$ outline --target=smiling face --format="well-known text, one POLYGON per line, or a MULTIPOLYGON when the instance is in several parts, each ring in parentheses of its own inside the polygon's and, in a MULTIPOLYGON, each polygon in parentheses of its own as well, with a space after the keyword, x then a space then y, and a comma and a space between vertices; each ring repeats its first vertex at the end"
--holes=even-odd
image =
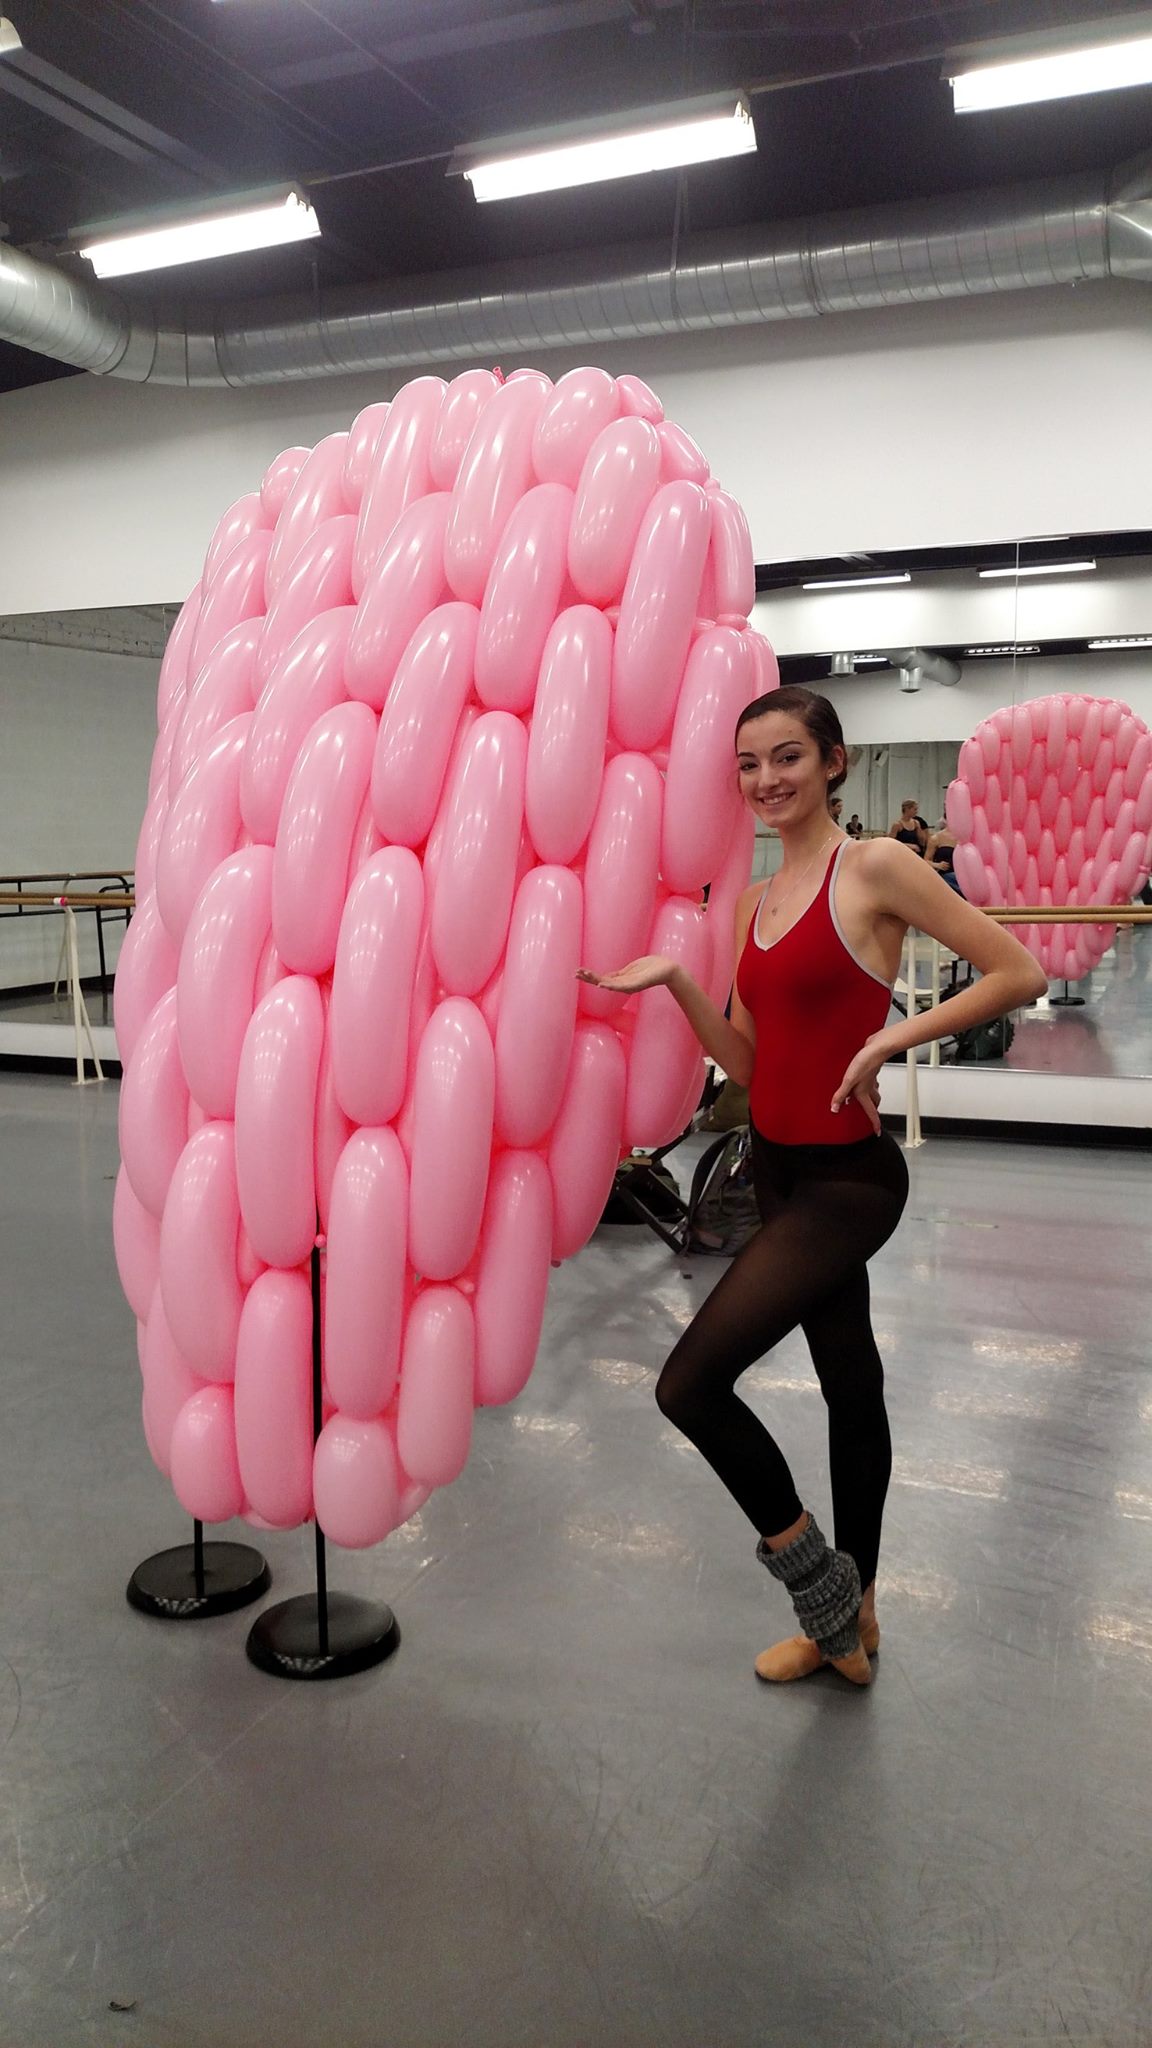
POLYGON ((829 762, 822 758, 820 748, 800 718, 785 712, 769 712, 743 724, 737 736, 737 760, 741 793, 756 815, 772 826, 789 828, 799 825, 818 812, 827 816, 828 781, 843 768, 842 750, 836 747, 829 762))

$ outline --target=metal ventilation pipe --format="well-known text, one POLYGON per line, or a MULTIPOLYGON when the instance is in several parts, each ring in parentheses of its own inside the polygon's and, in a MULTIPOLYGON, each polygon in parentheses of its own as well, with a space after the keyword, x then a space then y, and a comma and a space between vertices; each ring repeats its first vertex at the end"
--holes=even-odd
POLYGON ((952 686, 960 682, 961 670, 960 665, 946 656, 921 648, 881 649, 892 666, 900 668, 902 677, 901 688, 908 690, 919 689, 922 678, 943 685, 952 686), (912 683, 903 679, 912 674, 918 679, 912 683))
POLYGON ((242 386, 350 373, 475 361, 619 341, 1116 277, 1152 281, 1152 179, 1146 166, 1123 182, 1093 177, 1032 184, 833 216, 806 225, 749 229, 685 242, 673 270, 666 246, 551 258, 482 271, 334 294, 318 312, 311 298, 223 307, 207 328, 165 321, 20 252, 0 246, 0 337, 99 374, 171 384, 242 386))

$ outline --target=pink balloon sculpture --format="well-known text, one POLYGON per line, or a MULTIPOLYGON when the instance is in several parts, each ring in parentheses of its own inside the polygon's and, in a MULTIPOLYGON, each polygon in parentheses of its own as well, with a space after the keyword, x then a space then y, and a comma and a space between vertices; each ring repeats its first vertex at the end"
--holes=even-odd
POLYGON ((605 970, 653 947, 676 954, 723 1002, 729 986, 734 899, 749 877, 753 828, 732 774, 734 721, 745 702, 779 682, 772 649, 747 627, 755 583, 747 521, 644 383, 584 368, 553 383, 537 371, 418 378, 313 449, 289 448, 222 518, 167 647, 158 692, 159 733, 137 859, 138 904, 116 976, 116 1022, 124 1069, 114 1235, 122 1285, 139 1320, 147 1443, 191 1515, 289 1528, 313 1516, 343 1546, 374 1544, 463 1469, 476 1405, 513 1400, 533 1368, 552 1264, 577 1252, 599 1220, 621 1152, 666 1141, 685 1125, 702 1087, 699 1047, 666 990, 627 1001, 576 982, 578 965, 605 970), (319 1229, 326 1238, 323 1317, 325 1422, 312 1448, 308 1261, 319 1229))
MULTIPOLYGON (((964 895, 975 905, 1059 906, 1128 903, 1148 878, 1152 853, 1152 735, 1138 717, 1118 701, 1063 694, 1000 710, 981 723, 960 750, 958 776, 947 793, 947 820, 956 837, 955 870, 964 895)), ((1076 981, 1092 970, 1115 939, 1115 925, 1047 924, 1012 928, 1050 976, 1076 981)))

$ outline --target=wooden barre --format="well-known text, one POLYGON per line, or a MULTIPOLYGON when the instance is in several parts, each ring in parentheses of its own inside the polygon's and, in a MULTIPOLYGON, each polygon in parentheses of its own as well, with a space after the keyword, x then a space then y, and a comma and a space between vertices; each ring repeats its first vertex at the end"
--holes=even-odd
POLYGON ((1122 906, 1070 906, 980 906, 985 915, 998 922, 1112 925, 1134 925, 1152 922, 1152 907, 1126 905, 1122 906))
POLYGON ((135 893, 81 893, 63 892, 59 894, 0 891, 0 904, 29 907, 65 909, 134 909, 136 905, 135 893))

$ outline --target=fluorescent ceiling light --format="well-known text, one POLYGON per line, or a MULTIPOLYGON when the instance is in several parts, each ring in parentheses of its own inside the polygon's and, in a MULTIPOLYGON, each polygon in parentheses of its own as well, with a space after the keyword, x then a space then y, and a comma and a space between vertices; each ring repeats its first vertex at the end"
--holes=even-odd
POLYGON ((23 47, 20 37, 13 23, 5 17, 0 16, 0 59, 23 47))
POLYGON ((1120 648, 1140 648, 1152 646, 1152 635, 1147 636, 1116 636, 1089 640, 1087 644, 1089 648, 1094 650, 1120 648))
POLYGON ((950 76, 956 113, 969 113, 1094 93, 1152 82, 1152 34, 1137 38, 1061 50, 1050 53, 985 64, 950 76))
POLYGON ((888 656, 881 654, 856 654, 854 664, 858 667, 866 665, 886 665, 888 656))
POLYGON ((910 572, 893 573, 837 578, 821 579, 802 583, 802 589, 807 591, 871 587, 909 583, 911 579, 910 572))
POLYGON ((235 202, 229 211, 161 223, 150 227, 88 241, 79 252, 91 261, 99 278, 109 278, 295 242, 320 235, 320 228, 314 210, 298 191, 261 197, 256 203, 235 202))
POLYGON ((1025 564, 979 570, 979 577, 986 579, 1048 575, 1064 575, 1091 572, 1097 568, 1094 558, 1042 564, 1025 564))
POLYGON ((610 128, 603 123, 572 124, 517 138, 507 138, 453 157, 448 173, 466 176, 479 203, 560 189, 756 152, 755 130, 748 104, 742 96, 727 94, 618 117, 610 128))
POLYGON ((1040 648, 1038 644, 1027 645, 1016 643, 969 647, 964 649, 964 657, 991 657, 1039 654, 1040 648))

